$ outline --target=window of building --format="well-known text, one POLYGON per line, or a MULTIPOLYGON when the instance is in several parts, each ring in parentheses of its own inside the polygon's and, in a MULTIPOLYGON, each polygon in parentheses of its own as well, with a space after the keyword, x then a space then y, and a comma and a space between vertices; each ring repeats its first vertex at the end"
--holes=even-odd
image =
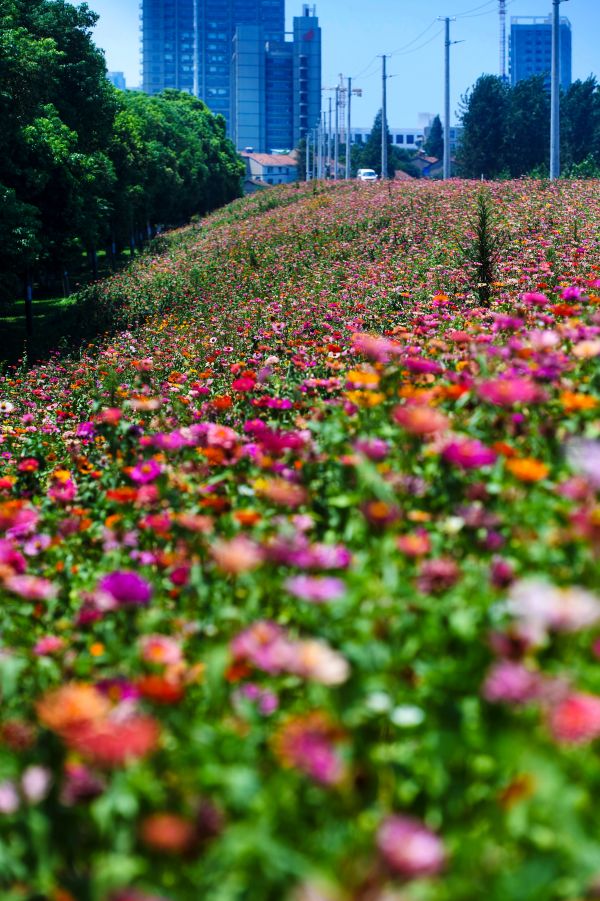
POLYGON ((396 144, 403 144, 404 142, 404 135, 400 134, 399 134, 397 135, 396 136, 396 144))
POLYGON ((407 144, 414 144, 415 142, 415 136, 413 135, 408 135, 406 136, 407 142, 407 144))

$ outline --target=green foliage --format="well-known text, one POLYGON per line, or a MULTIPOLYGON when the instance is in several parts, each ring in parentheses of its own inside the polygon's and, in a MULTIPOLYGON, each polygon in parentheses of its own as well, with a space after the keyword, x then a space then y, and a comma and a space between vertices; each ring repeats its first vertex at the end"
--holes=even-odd
POLYGON ((205 105, 188 95, 170 92, 156 98, 117 92, 107 80, 104 54, 93 44, 92 29, 98 18, 85 4, 75 5, 57 0, 0 0, 0 196, 3 200, 0 222, 0 295, 14 294, 27 269, 59 273, 79 259, 83 251, 93 252, 112 241, 128 243, 132 235, 151 231, 154 224, 175 225, 240 196, 242 168, 232 145, 226 140, 224 120, 211 114, 205 105))
MULTIPOLYGON (((542 76, 536 76, 510 87, 496 76, 484 75, 479 78, 472 90, 462 100, 461 115, 464 132, 459 153, 459 163, 461 174, 469 178, 478 178, 482 175, 486 178, 520 177, 524 175, 547 177, 549 165, 550 119, 550 97, 542 76)), ((585 163, 582 177, 591 177, 600 163, 600 86, 591 75, 586 81, 576 81, 561 96, 561 151, 564 171, 570 178, 579 171, 577 167, 585 163)))
POLYGON ((423 147, 427 155, 441 159, 444 153, 444 144, 443 127, 439 115, 436 115, 431 125, 428 137, 423 147))
POLYGON ((496 278, 496 269, 500 251, 503 241, 495 220, 491 196, 487 190, 481 190, 477 196, 476 205, 476 213, 472 228, 473 236, 470 243, 464 248, 466 264, 474 268, 475 290, 482 306, 489 306, 492 295, 492 284, 496 278))
POLYGON ((458 155, 458 162, 461 174, 470 178, 478 178, 482 176, 488 179, 497 177, 504 167, 507 137, 506 132, 506 124, 509 108, 509 88, 500 77, 482 74, 470 92, 462 98, 461 117, 464 130, 458 155))

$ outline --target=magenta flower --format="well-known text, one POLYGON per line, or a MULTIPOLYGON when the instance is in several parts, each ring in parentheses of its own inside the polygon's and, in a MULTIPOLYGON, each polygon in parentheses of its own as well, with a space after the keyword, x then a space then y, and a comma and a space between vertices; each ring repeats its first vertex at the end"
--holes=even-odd
POLYGON ((444 459, 462 469, 467 470, 474 469, 493 464, 496 459, 496 454, 489 448, 477 439, 463 439, 449 442, 445 447, 442 453, 444 459))
POLYGON ((149 584, 135 572, 123 570, 111 573, 103 577, 98 586, 99 590, 110 597, 120 606, 141 606, 149 604, 152 594, 152 590, 149 584))
POLYGON ((418 820, 402 816, 389 816, 382 822, 377 835, 377 845, 387 865, 397 874, 407 879, 437 875, 444 866, 446 859, 443 843, 439 837, 418 820))
POLYGON ((151 459, 140 462, 130 470, 130 477, 135 483, 143 485, 152 482, 158 478, 162 471, 162 466, 156 461, 151 459))

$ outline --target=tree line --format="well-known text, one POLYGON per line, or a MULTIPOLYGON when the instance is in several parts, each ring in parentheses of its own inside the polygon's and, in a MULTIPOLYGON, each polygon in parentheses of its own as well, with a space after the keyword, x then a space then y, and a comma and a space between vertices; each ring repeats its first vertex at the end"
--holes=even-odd
MULTIPOLYGON (((482 75, 461 102, 460 116, 464 130, 457 158, 458 174, 468 178, 483 178, 490 179, 530 175, 547 177, 549 167, 550 121, 550 95, 543 76, 535 76, 512 87, 496 75, 482 75)), ((600 87, 593 75, 583 81, 574 81, 567 90, 561 92, 561 156, 563 175, 574 177, 600 177, 600 87)))
POLYGON ((202 101, 173 90, 154 97, 115 89, 107 79, 104 55, 94 44, 91 33, 98 17, 84 4, 74 6, 64 0, 0 0, 0 273, 0 297, 12 297, 33 274, 64 274, 86 251, 95 267, 97 251, 104 248, 113 256, 124 246, 133 247, 160 225, 176 225, 240 196, 243 167, 232 144, 226 139, 224 118, 212 114, 202 101))

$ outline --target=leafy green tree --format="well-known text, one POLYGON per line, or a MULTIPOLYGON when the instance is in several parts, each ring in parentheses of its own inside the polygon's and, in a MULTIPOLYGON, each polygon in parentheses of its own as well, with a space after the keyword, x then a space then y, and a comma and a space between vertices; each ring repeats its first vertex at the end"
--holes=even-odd
POLYGON ((439 159, 443 159, 444 149, 444 138, 442 122, 438 114, 436 115, 431 125, 427 139, 422 147, 428 155, 439 159))
POLYGON ((509 168, 507 156, 507 134, 506 125, 509 111, 510 97, 510 89, 500 77, 492 75, 482 75, 471 90, 462 99, 460 113, 464 130, 458 154, 458 162, 461 174, 468 178, 478 178, 482 175, 488 179, 497 177, 509 168))
POLYGON ((590 76, 584 81, 578 80, 572 83, 562 97, 561 102, 562 158, 566 166, 581 164, 589 158, 600 166, 600 88, 594 76, 590 76))
MULTIPOLYGON (((360 148, 358 168, 371 168, 381 174, 382 143, 382 111, 380 110, 376 115, 371 132, 368 137, 364 145, 360 148)), ((394 161, 395 157, 393 152, 394 150, 389 129, 386 129, 387 137, 388 159, 388 170, 387 177, 394 178, 395 166, 394 161)))
POLYGON ((520 82, 509 91, 506 117, 505 156, 506 166, 511 176, 518 177, 530 173, 540 166, 547 170, 549 165, 550 122, 550 96, 544 84, 544 76, 536 76, 520 82))

